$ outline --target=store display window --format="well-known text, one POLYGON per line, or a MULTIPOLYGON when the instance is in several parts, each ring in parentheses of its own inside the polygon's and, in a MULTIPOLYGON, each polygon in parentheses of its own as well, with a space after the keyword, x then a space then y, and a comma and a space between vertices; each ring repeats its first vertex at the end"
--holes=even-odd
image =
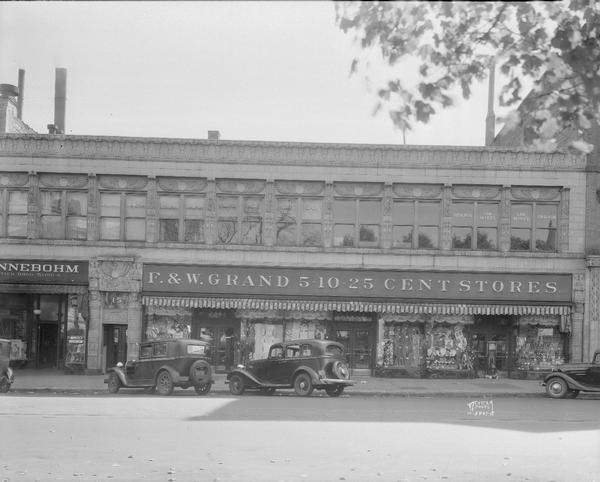
POLYGON ((565 363, 564 342, 564 335, 559 332, 557 326, 546 326, 539 324, 531 324, 520 321, 518 328, 515 350, 515 362, 517 370, 551 370, 553 366, 565 363))

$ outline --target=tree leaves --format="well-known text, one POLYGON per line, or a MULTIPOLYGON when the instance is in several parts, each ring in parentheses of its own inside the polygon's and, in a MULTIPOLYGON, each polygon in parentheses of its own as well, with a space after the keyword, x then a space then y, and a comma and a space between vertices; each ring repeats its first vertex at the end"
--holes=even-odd
MULTIPOLYGON (((365 54, 376 52, 392 70, 391 79, 378 91, 380 107, 386 106, 394 124, 403 129, 410 129, 415 122, 428 122, 438 109, 453 105, 454 94, 458 88, 465 99, 470 98, 473 82, 487 77, 489 61, 494 60, 508 80, 499 91, 500 105, 520 107, 526 114, 519 117, 521 125, 528 133, 527 140, 538 145, 556 145, 556 140, 565 129, 572 133, 573 147, 580 150, 584 143, 585 131, 600 120, 600 3, 592 0, 565 0, 554 2, 335 2, 337 25, 345 32, 353 35, 365 54), (419 80, 413 85, 399 83, 408 58, 419 58, 415 69, 419 80), (526 77, 534 81, 535 90, 523 99, 523 81, 526 77), (536 117, 536 111, 544 113, 536 117)), ((355 59, 350 72, 364 72, 369 78, 368 63, 355 59)))

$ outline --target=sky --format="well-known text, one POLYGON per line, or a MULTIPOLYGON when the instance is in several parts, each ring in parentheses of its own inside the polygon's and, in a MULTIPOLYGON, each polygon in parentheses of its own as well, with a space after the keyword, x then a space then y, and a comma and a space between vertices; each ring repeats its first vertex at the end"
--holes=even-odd
MULTIPOLYGON (((250 1, 188 2, 0 2, 0 83, 18 85, 18 69, 25 70, 23 120, 38 133, 48 133, 47 126, 54 121, 54 81, 56 68, 67 68, 66 134, 204 139, 210 129, 220 131, 221 139, 265 141, 483 146, 487 108, 487 81, 474 87, 472 98, 438 114, 429 124, 419 124, 405 135, 394 126, 384 110, 374 117, 375 89, 360 75, 349 76, 351 60, 361 52, 350 35, 345 34, 336 26, 334 3, 321 1, 254 2, 250 1)), ((409 70, 401 78, 413 76, 409 70)))

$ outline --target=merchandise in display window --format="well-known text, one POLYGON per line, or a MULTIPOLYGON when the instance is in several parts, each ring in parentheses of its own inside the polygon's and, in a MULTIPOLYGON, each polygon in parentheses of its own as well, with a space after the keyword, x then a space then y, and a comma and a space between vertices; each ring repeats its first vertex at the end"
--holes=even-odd
POLYGON ((427 340, 428 344, 426 361, 428 370, 435 374, 437 372, 450 371, 473 372, 473 358, 467 342, 467 338, 464 334, 464 325, 458 324, 452 326, 444 325, 435 326, 427 330, 427 340))
POLYGON ((564 345, 564 334, 560 333, 558 329, 559 321, 548 317, 544 320, 540 319, 535 320, 529 319, 532 317, 523 317, 519 321, 515 351, 516 349, 516 369, 526 371, 547 371, 551 370, 553 366, 563 364, 565 360, 564 345))
POLYGON ((389 372, 394 369, 417 376, 423 366, 425 339, 422 324, 408 323, 397 323, 389 322, 384 324, 384 333, 382 342, 383 360, 383 368, 389 372))
POLYGON ((144 334, 144 341, 162 338, 171 338, 175 339, 184 338, 190 338, 192 314, 190 309, 177 307, 160 307, 148 306, 146 310, 144 334))

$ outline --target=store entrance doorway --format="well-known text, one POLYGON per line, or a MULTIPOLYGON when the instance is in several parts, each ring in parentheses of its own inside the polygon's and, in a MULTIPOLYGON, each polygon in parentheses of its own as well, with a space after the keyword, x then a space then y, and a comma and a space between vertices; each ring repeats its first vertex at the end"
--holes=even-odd
POLYGON ((239 328, 239 321, 235 318, 233 310, 210 310, 202 309, 195 312, 192 319, 192 327, 191 334, 192 338, 207 341, 211 343, 210 355, 211 359, 210 363, 214 368, 216 373, 224 373, 232 369, 239 361, 238 343, 240 335, 239 328))
POLYGON ((38 345, 37 350, 38 354, 37 363, 38 368, 57 368, 58 356, 58 341, 59 337, 58 328, 59 327, 58 323, 38 323, 38 345))
POLYGON ((119 362, 125 363, 127 360, 127 325, 121 325, 105 324, 103 327, 105 359, 105 370, 116 365, 119 362))
POLYGON ((512 365, 512 359, 511 355, 512 347, 511 328, 512 330, 512 317, 501 317, 481 316, 476 319, 474 324, 470 327, 471 345, 474 356, 474 367, 478 377, 505 377, 509 376, 512 365))
POLYGON ((372 369, 372 356, 373 352, 372 347, 373 343, 372 334, 372 324, 363 322, 351 322, 335 321, 335 340, 343 344, 347 357, 350 368, 353 374, 370 374, 372 369))

